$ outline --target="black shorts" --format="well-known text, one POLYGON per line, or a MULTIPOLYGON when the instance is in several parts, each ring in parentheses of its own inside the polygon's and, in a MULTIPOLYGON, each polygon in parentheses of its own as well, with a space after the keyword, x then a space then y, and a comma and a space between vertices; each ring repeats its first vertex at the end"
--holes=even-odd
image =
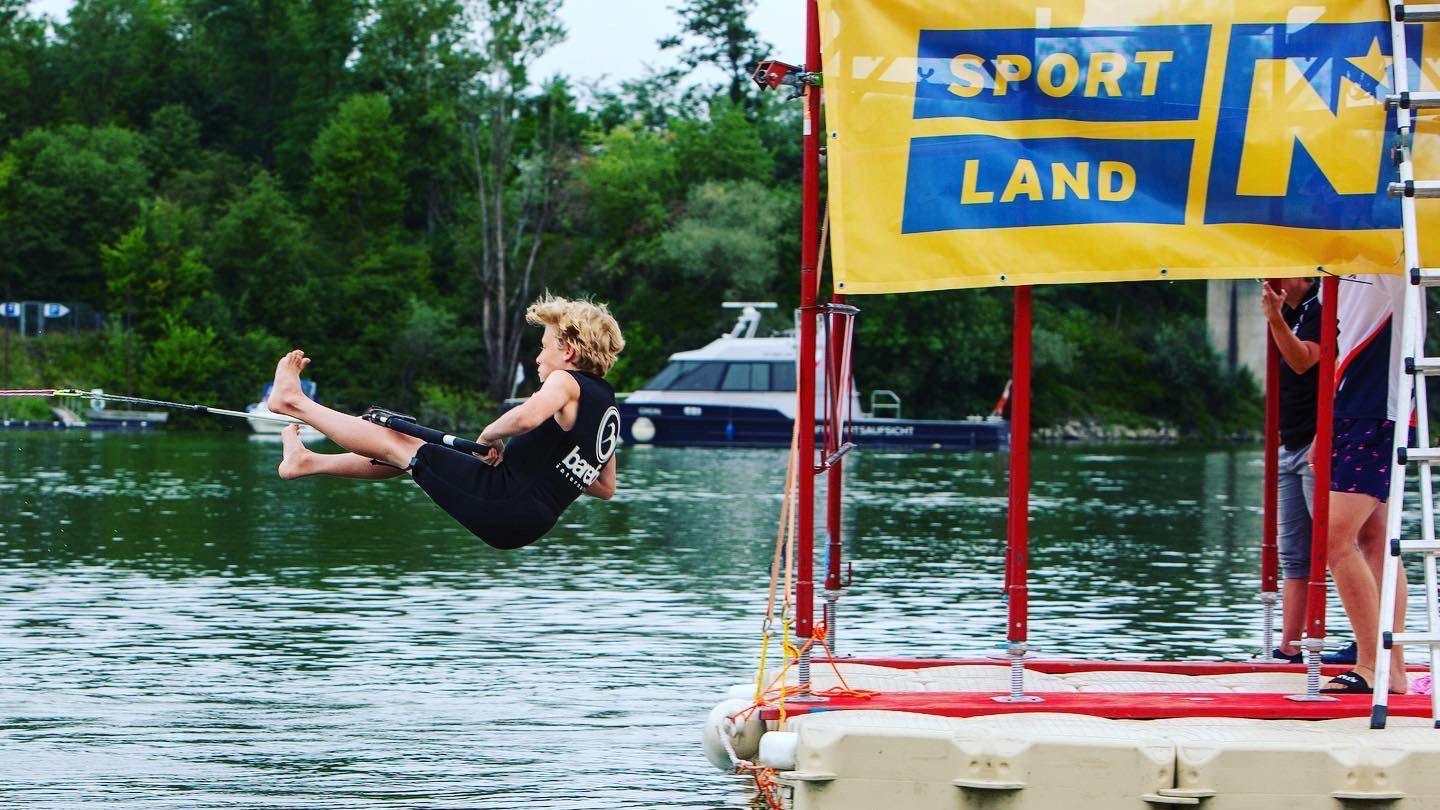
POLYGON ((428 443, 421 446, 412 462, 411 471, 414 480, 436 504, 464 527, 490 546, 504 550, 514 549, 530 544, 548 532, 556 523, 558 515, 553 509, 531 496, 525 482, 513 481, 500 470, 467 453, 437 444, 428 443))

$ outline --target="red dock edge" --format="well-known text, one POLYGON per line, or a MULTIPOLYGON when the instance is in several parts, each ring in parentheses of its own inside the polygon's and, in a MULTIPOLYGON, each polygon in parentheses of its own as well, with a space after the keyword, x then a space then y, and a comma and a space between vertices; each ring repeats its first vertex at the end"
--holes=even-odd
MULTIPOLYGON (((1029 712, 1065 713, 1121 720, 1140 720, 1197 717, 1218 717, 1266 720, 1320 720, 1370 716, 1370 694, 1340 695, 1337 700, 1313 702, 1291 700, 1284 693, 1040 692, 1026 690, 1026 695, 1042 698, 1039 702, 997 702, 993 699, 1009 692, 880 692, 867 697, 831 697, 822 702, 785 702, 786 716, 849 710, 898 711, 949 717, 972 717, 1029 712)), ((1052 674, 1107 671, 1160 673, 1197 676, 1253 673, 1306 672, 1303 664, 1248 662, 1101 661, 1077 659, 1027 660, 1026 670, 1052 674)), ((1008 659, 998 657, 965 659, 842 658, 835 663, 914 669, 942 666, 1005 666, 1008 659)), ((1390 695, 1390 716, 1431 718, 1430 695, 1390 695)), ((1322 674, 1332 676, 1351 668, 1347 665, 1322 666, 1322 674)), ((778 720, 779 710, 771 706, 760 711, 763 720, 778 720)), ((820 672, 831 663, 829 659, 815 659, 813 666, 820 672)), ((1423 665, 1407 665, 1407 671, 1426 672, 1423 665)))

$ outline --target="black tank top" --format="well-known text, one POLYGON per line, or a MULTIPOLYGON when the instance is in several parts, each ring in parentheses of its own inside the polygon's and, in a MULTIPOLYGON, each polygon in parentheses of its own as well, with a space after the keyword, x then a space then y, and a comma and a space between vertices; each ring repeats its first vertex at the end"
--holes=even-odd
POLYGON ((530 481, 532 495, 559 514, 598 478, 601 470, 614 454, 619 442, 620 422, 613 389, 602 377, 583 371, 567 371, 580 387, 577 418, 571 430, 563 430, 553 417, 546 419, 539 427, 511 439, 501 467, 511 466, 513 473, 530 481))

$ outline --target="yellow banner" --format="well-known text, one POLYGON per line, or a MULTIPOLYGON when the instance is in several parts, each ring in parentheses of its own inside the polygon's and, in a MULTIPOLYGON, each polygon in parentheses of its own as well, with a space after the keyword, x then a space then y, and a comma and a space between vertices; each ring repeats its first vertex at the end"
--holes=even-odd
MULTIPOLYGON (((1297 3, 1268 0, 820 0, 833 257, 837 292, 856 294, 1024 284, 1307 275, 1316 273, 1401 272, 1400 202, 1385 191, 1399 176, 1392 158, 1396 113, 1384 103, 1392 88, 1390 29, 1383 0, 1297 3)), ((1413 24, 1406 39, 1410 90, 1440 87, 1440 26, 1427 37, 1413 24)), ((1440 180, 1440 114, 1423 110, 1416 117, 1415 178, 1440 180)), ((1440 232, 1440 201, 1417 200, 1423 233, 1440 232)))

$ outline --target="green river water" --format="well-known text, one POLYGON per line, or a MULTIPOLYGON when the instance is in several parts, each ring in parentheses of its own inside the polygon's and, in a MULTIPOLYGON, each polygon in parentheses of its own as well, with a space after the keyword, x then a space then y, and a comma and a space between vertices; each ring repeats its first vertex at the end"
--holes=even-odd
MULTIPOLYGON (((626 447, 620 455, 620 493, 609 503, 581 499, 548 538, 517 553, 494 552, 454 525, 411 482, 283 481, 273 475, 280 448, 236 432, 210 434, 0 433, 0 801, 4 806, 142 808, 748 808, 748 784, 707 764, 697 741, 708 708, 752 674, 785 465, 784 451, 626 447)), ((1038 449, 1033 459, 1031 637, 1045 655, 1133 658, 1245 658, 1256 653, 1260 463, 1258 448, 1107 447, 1038 449)), ((846 543, 856 582, 840 603, 839 651, 866 655, 937 656, 994 651, 1004 639, 1002 577, 1006 459, 995 455, 854 453, 847 461, 846 543)))

